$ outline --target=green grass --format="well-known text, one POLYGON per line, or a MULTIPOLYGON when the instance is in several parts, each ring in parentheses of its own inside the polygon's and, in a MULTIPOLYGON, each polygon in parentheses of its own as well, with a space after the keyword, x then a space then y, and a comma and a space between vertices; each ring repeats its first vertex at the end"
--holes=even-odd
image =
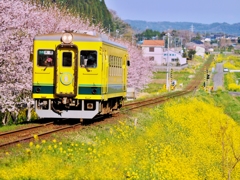
MULTIPOLYGON (((166 83, 166 72, 155 72, 154 74, 153 81, 154 82, 149 83, 147 87, 143 90, 143 92, 150 93, 157 93, 155 92, 165 93, 164 89, 163 88, 166 83), (162 80, 161 83, 158 83, 155 81, 154 80, 158 80, 156 79, 160 79, 162 80), (165 78, 165 82, 164 80, 165 78)), ((172 79, 171 76, 170 72, 169 74, 169 82, 170 80, 170 79, 178 81, 177 82, 177 87, 182 83, 184 85, 188 84, 191 80, 192 79, 188 77, 191 75, 193 75, 194 74, 189 72, 185 69, 184 69, 180 71, 173 71, 172 74, 172 79)))
POLYGON ((153 79, 166 79, 166 72, 161 72, 160 71, 152 73, 154 74, 153 79))
POLYGON ((213 98, 215 102, 217 107, 221 107, 223 108, 225 113, 235 120, 237 122, 240 124, 240 97, 235 97, 231 95, 226 91, 223 91, 219 90, 215 92, 215 93, 211 95, 213 98))
POLYGON ((19 127, 21 126, 19 125, 10 125, 6 126, 0 126, 0 132, 4 132, 14 130, 19 127))

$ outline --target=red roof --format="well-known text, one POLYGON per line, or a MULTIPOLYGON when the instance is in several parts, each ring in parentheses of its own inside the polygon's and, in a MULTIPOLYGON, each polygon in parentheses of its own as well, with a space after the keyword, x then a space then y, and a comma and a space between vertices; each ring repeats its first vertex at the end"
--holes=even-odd
POLYGON ((165 43, 164 40, 144 40, 142 45, 145 46, 164 46, 165 43))

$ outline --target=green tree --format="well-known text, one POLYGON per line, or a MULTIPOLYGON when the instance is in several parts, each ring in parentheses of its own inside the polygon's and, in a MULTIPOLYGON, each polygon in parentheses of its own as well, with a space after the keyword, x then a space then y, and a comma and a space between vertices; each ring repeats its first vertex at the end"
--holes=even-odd
POLYGON ((201 40, 201 36, 200 33, 197 33, 195 37, 192 37, 191 41, 197 41, 201 40))
POLYGON ((189 50, 188 53, 188 57, 191 61, 196 53, 196 51, 194 50, 189 50))
POLYGON ((139 42, 140 41, 146 39, 148 40, 153 39, 162 39, 163 35, 163 34, 158 31, 155 31, 151 29, 146 29, 144 32, 136 34, 135 36, 139 42))

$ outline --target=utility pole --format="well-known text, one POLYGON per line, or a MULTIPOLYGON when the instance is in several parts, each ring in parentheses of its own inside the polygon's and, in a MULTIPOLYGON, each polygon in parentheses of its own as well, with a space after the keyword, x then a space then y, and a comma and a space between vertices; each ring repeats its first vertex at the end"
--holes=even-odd
POLYGON ((190 42, 192 37, 191 35, 193 34, 194 30, 194 26, 192 25, 191 24, 190 33, 190 42), (192 34, 191 33, 192 31, 192 34))
POLYGON ((168 92, 169 90, 169 82, 168 78, 169 68, 168 70, 169 66, 168 68, 169 58, 169 35, 171 34, 167 33, 168 39, 168 44, 167 49, 168 53, 167 54, 167 67, 166 80, 166 88, 168 92))
POLYGON ((118 38, 119 30, 117 28, 116 33, 116 38, 118 38))

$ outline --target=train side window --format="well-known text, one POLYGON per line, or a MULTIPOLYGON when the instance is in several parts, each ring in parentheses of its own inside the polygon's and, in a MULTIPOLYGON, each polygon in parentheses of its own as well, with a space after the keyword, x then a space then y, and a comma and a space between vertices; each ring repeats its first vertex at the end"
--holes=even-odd
POLYGON ((111 67, 112 63, 111 62, 112 56, 110 54, 109 58, 109 62, 107 63, 109 63, 109 67, 111 67))
POLYGON ((63 52, 62 57, 62 66, 65 67, 71 67, 72 65, 72 53, 70 52, 63 52))
POLYGON ((114 56, 113 65, 114 69, 116 66, 116 56, 114 56))
POLYGON ((112 70, 113 64, 113 56, 110 55, 109 58, 109 75, 112 76, 112 74, 113 68, 112 70))
POLYGON ((121 67, 120 62, 120 57, 118 57, 118 68, 120 68, 121 67))
POLYGON ((55 60, 54 55, 54 51, 52 50, 38 50, 37 57, 37 65, 40 66, 54 66, 55 60))
POLYGON ((80 52, 80 63, 81 67, 92 68, 96 68, 97 66, 97 51, 93 51, 89 50, 90 51, 84 50, 80 52))

